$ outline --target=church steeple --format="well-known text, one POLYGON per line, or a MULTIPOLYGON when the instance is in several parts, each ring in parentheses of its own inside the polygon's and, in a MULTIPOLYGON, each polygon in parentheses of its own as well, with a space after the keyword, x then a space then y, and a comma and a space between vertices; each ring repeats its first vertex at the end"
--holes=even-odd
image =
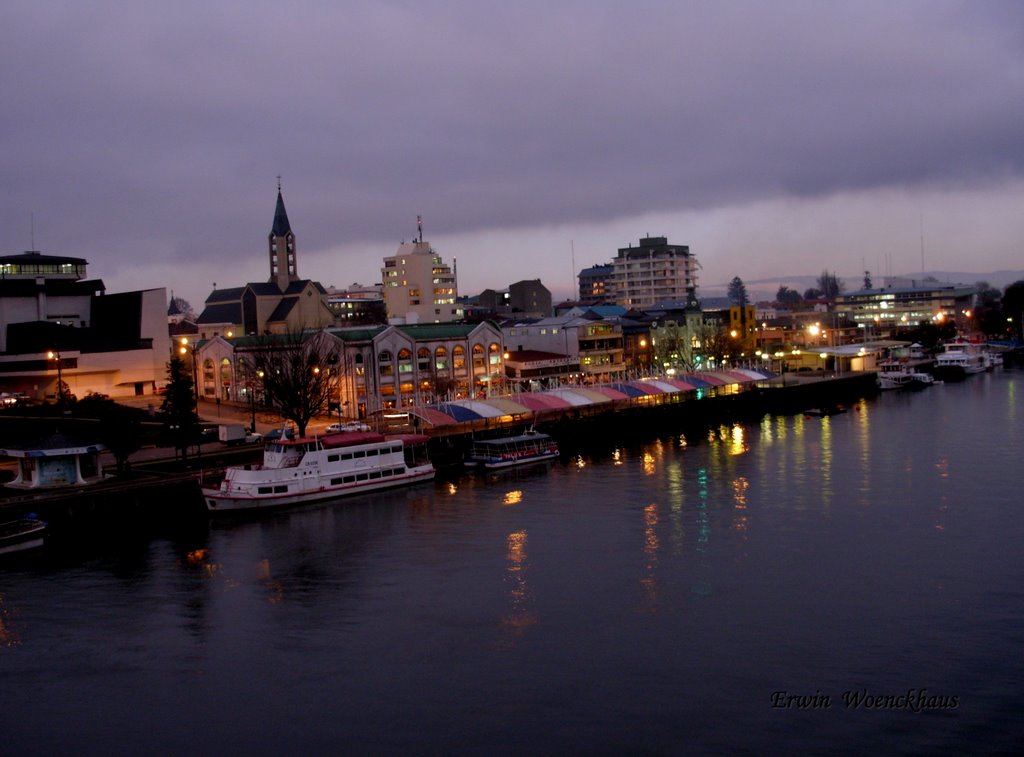
POLYGON ((276 283, 282 292, 287 289, 289 282, 298 280, 295 239, 285 208, 281 191, 280 177, 278 177, 278 192, 272 229, 269 235, 270 283, 276 283))

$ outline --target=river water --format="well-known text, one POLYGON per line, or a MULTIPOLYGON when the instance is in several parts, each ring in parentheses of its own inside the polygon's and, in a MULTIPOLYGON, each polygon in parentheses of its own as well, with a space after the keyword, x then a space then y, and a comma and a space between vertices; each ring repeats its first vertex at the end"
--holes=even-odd
POLYGON ((72 541, 0 564, 0 717, 4 754, 52 754, 631 753, 986 753, 1024 742, 1024 585, 1023 520, 1024 373, 1006 370, 912 393, 886 393, 833 417, 767 417, 756 423, 718 428, 699 438, 665 438, 617 449, 612 440, 544 467, 452 479, 392 493, 231 522, 205 522, 167 534, 72 541))

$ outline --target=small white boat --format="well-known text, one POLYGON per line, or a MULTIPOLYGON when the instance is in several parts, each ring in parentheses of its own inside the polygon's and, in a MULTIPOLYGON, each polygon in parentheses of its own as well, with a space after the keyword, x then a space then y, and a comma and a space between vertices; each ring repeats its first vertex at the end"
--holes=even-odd
POLYGON ((467 463, 488 469, 502 468, 555 459, 559 456, 558 446, 549 435, 531 429, 517 436, 475 440, 466 459, 467 463))
POLYGON ((0 554, 6 554, 40 547, 44 544, 46 531, 48 526, 46 522, 32 515, 27 516, 0 524, 0 554))
POLYGON ((880 389, 885 390, 912 388, 919 388, 932 385, 935 379, 929 374, 914 370, 908 363, 898 360, 889 360, 878 363, 880 371, 877 377, 877 384, 880 389))
POLYGON ((433 480, 435 470, 427 455, 427 436, 410 434, 390 436, 369 432, 349 431, 325 436, 273 441, 265 444, 263 464, 229 467, 219 487, 203 486, 203 495, 208 511, 219 513, 296 505, 433 480))

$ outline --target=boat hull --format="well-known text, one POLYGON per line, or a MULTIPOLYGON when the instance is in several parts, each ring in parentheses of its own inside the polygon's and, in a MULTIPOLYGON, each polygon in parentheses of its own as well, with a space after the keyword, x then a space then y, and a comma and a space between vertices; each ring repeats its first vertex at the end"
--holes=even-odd
POLYGON ((515 459, 487 458, 479 458, 471 457, 467 458, 467 464, 474 465, 489 470, 500 469, 543 462, 549 462, 555 460, 559 457, 559 451, 551 451, 533 455, 520 457, 515 459))
POLYGON ((203 494, 206 507, 209 513, 228 513, 288 507, 313 503, 370 492, 402 487, 432 481, 435 475, 434 466, 424 466, 419 468, 411 469, 405 474, 389 478, 345 484, 321 486, 317 488, 283 494, 271 494, 225 493, 213 488, 203 488, 203 494))

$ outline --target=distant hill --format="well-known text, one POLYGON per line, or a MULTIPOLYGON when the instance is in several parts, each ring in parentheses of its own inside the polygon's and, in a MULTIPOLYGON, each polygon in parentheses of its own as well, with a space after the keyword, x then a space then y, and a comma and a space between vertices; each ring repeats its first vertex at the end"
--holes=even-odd
MULTIPOLYGON (((949 271, 931 271, 900 274, 898 278, 922 281, 927 277, 933 277, 942 283, 971 285, 983 280, 993 287, 1003 289, 1014 282, 1024 280, 1024 270, 1001 270, 987 273, 953 272, 949 271)), ((744 280, 751 302, 772 301, 781 285, 802 293, 817 284, 818 274, 785 276, 771 279, 744 280)), ((863 275, 840 277, 845 286, 845 291, 855 291, 863 287, 863 275)), ((724 286, 701 287, 699 293, 700 298, 706 298, 726 295, 728 289, 724 286)), ((883 286, 885 277, 872 275, 872 282, 875 287, 883 286)))

